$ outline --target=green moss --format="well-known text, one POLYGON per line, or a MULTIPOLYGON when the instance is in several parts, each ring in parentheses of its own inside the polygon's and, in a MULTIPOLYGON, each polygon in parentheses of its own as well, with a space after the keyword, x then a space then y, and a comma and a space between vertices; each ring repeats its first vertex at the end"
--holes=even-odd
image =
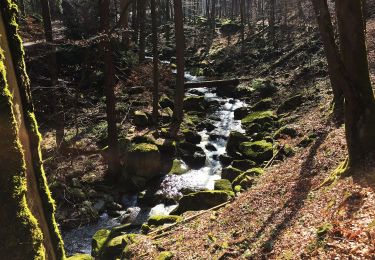
POLYGON ((230 181, 232 181, 244 172, 240 170, 231 166, 230 166, 228 167, 227 167, 222 170, 221 177, 222 179, 226 179, 230 181))
POLYGON ((267 99, 263 99, 258 102, 253 106, 252 107, 251 109, 254 111, 263 111, 271 108, 272 104, 272 102, 273 102, 271 98, 265 98, 267 99))
POLYGON ((240 151, 251 160, 252 160, 258 163, 261 163, 268 160, 272 158, 273 154, 273 144, 263 140, 260 141, 252 142, 245 142, 240 145, 240 151))
POLYGON ((233 191, 232 186, 230 181, 226 179, 218 179, 220 180, 216 180, 214 184, 214 189, 216 190, 233 191))
POLYGON ((92 239, 92 249, 91 254, 95 257, 99 256, 100 252, 105 244, 108 242, 109 236, 111 232, 109 231, 111 230, 104 229, 100 229, 102 230, 98 230, 94 235, 92 239))
POLYGON ((139 143, 141 144, 137 144, 133 145, 131 149, 130 148, 130 152, 144 153, 155 152, 159 152, 159 150, 157 146, 153 144, 145 143, 139 143))
POLYGON ((258 177, 262 175, 264 171, 260 168, 254 168, 247 171, 240 175, 232 182, 232 186, 235 188, 236 186, 240 186, 242 190, 243 189, 248 189, 252 186, 254 182, 256 177, 258 177))
POLYGON ((187 172, 188 171, 188 167, 180 160, 178 159, 174 159, 173 162, 172 167, 168 174, 181 175, 187 172))
POLYGON ((274 122, 277 118, 273 112, 271 111, 257 111, 259 112, 254 112, 250 114, 241 120, 241 122, 245 127, 250 125, 254 123, 261 124, 259 125, 263 125, 266 123, 273 124, 274 122))
POLYGON ((288 136, 292 138, 294 138, 296 137, 298 133, 296 129, 294 127, 288 126, 283 126, 275 132, 274 137, 275 138, 279 138, 283 136, 288 136))
POLYGON ((231 156, 235 156, 238 152, 240 143, 248 141, 250 139, 243 134, 237 131, 231 131, 229 135, 228 140, 226 146, 226 152, 231 156))
POLYGON ((324 224, 318 227, 316 231, 317 239, 319 240, 323 240, 331 229, 333 228, 332 224, 328 223, 324 223, 324 224))
POLYGON ((146 234, 150 232, 151 228, 148 224, 142 224, 141 228, 141 232, 142 234, 146 234))
POLYGON ((91 255, 85 254, 77 254, 75 255, 74 255, 70 257, 67 258, 67 260, 94 260, 94 259, 91 255))
POLYGON ((278 114, 281 113, 294 110, 297 108, 303 103, 304 99, 303 95, 299 94, 298 94, 289 98, 278 108, 277 112, 278 114))
POLYGON ((148 220, 148 224, 150 225, 157 226, 163 225, 169 223, 173 223, 178 222, 182 220, 182 218, 181 216, 173 215, 166 215, 168 216, 162 215, 153 215, 155 216, 151 216, 148 220))
POLYGON ((168 251, 163 251, 165 252, 161 252, 156 258, 156 260, 169 260, 173 258, 173 253, 168 251))

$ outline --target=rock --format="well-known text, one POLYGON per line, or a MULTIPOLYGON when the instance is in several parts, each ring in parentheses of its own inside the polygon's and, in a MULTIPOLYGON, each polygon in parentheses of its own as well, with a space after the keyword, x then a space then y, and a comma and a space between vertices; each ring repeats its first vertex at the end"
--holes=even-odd
POLYGON ((123 182, 129 184, 128 179, 138 188, 142 188, 146 182, 159 175, 160 175, 161 165, 161 158, 159 150, 157 146, 153 144, 144 143, 140 143, 132 146, 125 156, 123 171, 123 182))
POLYGON ((262 132, 262 126, 257 123, 253 123, 246 125, 246 129, 245 130, 247 135, 251 136, 254 140, 254 134, 258 134, 262 132))
POLYGON ((234 119, 236 120, 240 120, 247 116, 251 110, 251 108, 247 107, 241 107, 234 110, 234 119))
POLYGON ((162 226, 160 225, 175 223, 181 221, 183 218, 181 216, 175 215, 169 215, 165 216, 161 215, 153 215, 155 216, 151 216, 148 220, 148 225, 155 226, 162 226))
POLYGON ((250 160, 234 160, 231 165, 233 167, 242 171, 245 171, 257 165, 256 164, 254 161, 250 160))
POLYGON ((187 129, 183 130, 182 132, 184 136, 186 141, 194 144, 199 144, 201 142, 202 138, 199 134, 191 130, 187 129))
POLYGON ((264 140, 260 141, 250 142, 247 142, 241 143, 240 147, 240 151, 248 158, 258 163, 259 164, 263 163, 263 162, 271 159, 273 155, 273 147, 272 143, 267 142, 264 140))
POLYGON ((181 157, 187 164, 189 166, 194 169, 198 169, 204 166, 206 162, 206 156, 202 148, 188 142, 183 142, 179 144, 179 149, 181 156, 181 157))
POLYGON ((68 257, 67 260, 94 260, 94 259, 91 255, 85 254, 75 254, 75 255, 68 257))
POLYGON ((186 164, 182 161, 178 159, 174 159, 172 164, 172 168, 170 170, 168 174, 180 175, 186 173, 188 170, 188 168, 186 164))
POLYGON ((286 157, 290 157, 295 155, 295 151, 290 145, 286 144, 283 148, 282 154, 286 156, 286 157))
POLYGON ((93 208, 99 212, 100 213, 104 212, 105 208, 105 201, 103 199, 99 199, 93 206, 93 208))
POLYGON ((173 157, 176 155, 177 151, 176 142, 172 140, 164 139, 159 139, 154 143, 158 146, 159 152, 160 150, 161 155, 168 157, 173 157))
POLYGON ((230 165, 233 160, 233 158, 226 154, 222 154, 219 156, 219 160, 224 167, 228 166, 229 165, 230 165))
POLYGON ((277 87, 273 85, 273 84, 270 80, 266 79, 254 79, 252 82, 252 88, 255 89, 258 94, 262 97, 269 97, 276 93, 278 89, 277 88, 277 87))
POLYGON ((283 127, 282 127, 275 132, 274 137, 276 139, 284 136, 288 136, 292 138, 295 138, 298 134, 297 130, 293 127, 289 126, 285 126, 283 127))
POLYGON ((136 126, 143 127, 147 126, 149 122, 148 117, 145 112, 141 111, 135 111, 134 114, 134 123, 136 126))
POLYGON ((229 135, 228 140, 226 146, 226 152, 227 152, 229 156, 236 156, 239 151, 239 145, 244 142, 249 141, 249 138, 247 137, 243 134, 237 131, 231 131, 229 135))
POLYGON ((303 95, 299 94, 289 98, 278 108, 277 113, 280 114, 285 112, 292 111, 299 107, 304 101, 304 99, 303 95))
POLYGON ((174 104, 172 100, 167 96, 165 94, 161 96, 160 99, 159 103, 160 107, 164 109, 165 108, 169 108, 173 109, 174 108, 174 104))
POLYGON ((266 123, 267 124, 273 125, 275 120, 277 120, 277 118, 275 114, 271 111, 258 111, 260 112, 255 112, 251 113, 241 120, 241 124, 246 128, 250 126, 255 123, 258 124, 263 127, 266 123))
POLYGON ((214 189, 215 190, 216 190, 233 191, 231 182, 229 180, 225 179, 218 179, 220 180, 215 180, 214 189))
POLYGON ((128 245, 132 244, 135 240, 136 234, 126 234, 124 235, 116 236, 112 238, 108 239, 107 243, 105 244, 101 250, 99 259, 104 260, 111 260, 120 258, 122 254, 123 249, 128 245))
MULTIPOLYGON (((238 96, 236 90, 235 92, 236 86, 230 85, 224 85, 219 87, 218 87, 216 91, 218 96, 223 97, 234 98, 238 96)), ((226 62, 230 62, 228 59, 226 62)), ((224 65, 223 63, 222 65, 224 65)))
POLYGON ((100 254, 100 252, 107 241, 111 232, 107 229, 99 229, 94 235, 92 239, 92 248, 91 255, 95 257, 98 257, 100 254))
POLYGON ((184 99, 184 104, 183 104, 185 112, 186 111, 202 111, 206 110, 204 108, 205 101, 203 96, 189 96, 184 99))
POLYGON ((272 105, 272 99, 270 98, 266 98, 268 99, 263 99, 255 104, 256 105, 252 106, 251 110, 256 111, 264 111, 270 109, 272 105))
POLYGON ((169 251, 164 251, 162 252, 157 256, 155 260, 171 260, 173 257, 173 253, 169 251))
POLYGON ((208 209, 226 202, 231 199, 235 195, 231 192, 223 191, 199 191, 201 192, 192 193, 184 196, 180 199, 178 207, 173 210, 171 214, 179 215, 187 211, 195 211, 208 209))
POLYGON ((209 151, 217 151, 217 149, 213 144, 209 143, 207 144, 206 144, 205 148, 209 151))
POLYGON ((162 109, 161 114, 162 120, 167 122, 171 120, 173 116, 173 112, 171 108, 169 107, 162 109))
POLYGON ((188 93, 193 94, 199 96, 203 96, 206 94, 202 91, 197 89, 190 89, 188 92, 188 93))
POLYGON ((230 181, 232 181, 244 172, 231 166, 230 166, 223 169, 222 170, 221 177, 222 179, 226 179, 230 181))
POLYGON ((221 33, 225 35, 230 35, 234 34, 240 30, 241 28, 241 26, 235 23, 231 22, 227 23, 226 23, 222 25, 221 24, 220 31, 221 33))
POLYGON ((259 168, 253 168, 243 173, 233 180, 232 185, 233 188, 239 185, 243 189, 245 190, 250 188, 253 184, 256 177, 258 177, 264 173, 263 169, 259 168))
POLYGON ((81 190, 83 189, 77 188, 71 188, 73 189, 69 189, 69 195, 76 201, 83 201, 86 197, 85 193, 81 190))

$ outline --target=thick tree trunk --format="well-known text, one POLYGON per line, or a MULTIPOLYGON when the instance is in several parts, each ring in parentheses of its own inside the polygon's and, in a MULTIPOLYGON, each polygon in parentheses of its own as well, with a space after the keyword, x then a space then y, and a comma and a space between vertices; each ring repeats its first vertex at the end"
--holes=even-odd
POLYGON ((312 0, 312 2, 317 19, 318 24, 322 40, 324 47, 328 65, 328 70, 330 78, 331 85, 333 92, 333 101, 335 112, 340 116, 343 112, 343 108, 344 100, 342 87, 344 84, 348 84, 344 77, 342 77, 341 72, 344 71, 342 62, 339 54, 339 50, 337 45, 335 41, 333 27, 327 3, 327 0, 312 0))
POLYGON ((2 206, 0 214, 0 222, 2 226, 0 230, 0 237, 5 238, 0 244, 1 258, 6 259, 64 259, 65 257, 62 240, 54 216, 54 203, 50 194, 43 168, 40 150, 40 136, 36 122, 31 97, 29 81, 26 73, 22 45, 17 32, 16 13, 12 5, 14 1, 0 1, 0 32, 2 36, 0 42, 0 51, 6 55, 0 54, 0 151, 0 167, 1 171, 0 178, 0 202, 2 206))
POLYGON ((144 62, 145 58, 145 40, 146 34, 145 29, 146 9, 146 0, 139 0, 138 3, 138 11, 139 31, 139 46, 138 59, 139 63, 140 63, 144 62))
POLYGON ((114 67, 112 57, 112 49, 110 41, 110 35, 108 35, 110 28, 109 24, 110 0, 101 0, 100 7, 100 29, 102 34, 106 35, 105 38, 101 43, 101 53, 103 57, 105 82, 104 91, 106 99, 106 111, 108 130, 108 152, 107 156, 108 166, 108 175, 111 180, 116 181, 119 176, 121 168, 120 164, 118 146, 118 139, 116 121, 116 99, 114 91, 115 82, 114 81, 114 67))
POLYGON ((375 151, 375 101, 369 75, 367 56, 364 31, 364 23, 361 4, 361 0, 341 0, 336 2, 340 43, 341 56, 346 70, 350 88, 344 89, 345 103, 345 124, 349 155, 349 166, 355 166, 360 165, 364 158, 371 153, 375 151))
POLYGON ((152 112, 153 122, 156 127, 158 126, 158 112, 159 92, 159 75, 158 62, 159 64, 158 57, 158 41, 157 28, 156 7, 155 0, 151 0, 151 5, 152 27, 152 34, 153 56, 153 110, 152 112))
POLYGON ((175 23, 176 51, 177 74, 176 79, 176 83, 174 103, 173 122, 171 129, 171 135, 175 137, 177 134, 179 127, 182 122, 183 118, 183 110, 184 88, 184 72, 185 62, 184 58, 185 42, 183 26, 183 17, 182 4, 181 0, 174 0, 175 23))
MULTIPOLYGON (((130 0, 120 0, 120 7, 121 13, 125 12, 123 16, 122 14, 120 19, 121 19, 120 23, 123 30, 127 30, 129 29, 128 26, 129 13, 128 2, 130 0), (128 9, 124 12, 125 7, 126 8, 128 9)), ((123 32, 122 35, 122 43, 123 43, 125 48, 128 49, 129 49, 130 42, 129 39, 129 33, 127 32, 123 32)))

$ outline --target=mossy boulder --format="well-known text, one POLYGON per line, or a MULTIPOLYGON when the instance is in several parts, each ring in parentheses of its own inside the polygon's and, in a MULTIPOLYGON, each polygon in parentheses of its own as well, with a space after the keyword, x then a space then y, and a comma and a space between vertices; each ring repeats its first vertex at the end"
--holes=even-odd
POLYGON ((245 190, 250 188, 253 184, 256 178, 260 176, 264 173, 263 169, 259 168, 253 168, 245 172, 240 175, 235 179, 234 179, 232 183, 232 187, 234 188, 237 186, 241 186, 241 189, 245 190))
POLYGON ((231 164, 231 166, 238 169, 242 171, 245 171, 257 165, 256 164, 254 161, 246 159, 242 159, 244 160, 234 160, 231 164))
POLYGON ((75 254, 75 255, 68 257, 67 260, 94 260, 94 259, 91 255, 85 254, 75 254))
POLYGON ((240 151, 241 151, 243 155, 259 164, 271 159, 273 155, 273 144, 268 142, 264 140, 260 140, 262 141, 248 142, 241 143, 240 147, 240 151))
POLYGON ((222 179, 226 179, 230 181, 232 181, 237 177, 243 173, 244 172, 240 170, 231 166, 227 167, 222 169, 221 177, 222 179))
POLYGON ((279 138, 284 136, 288 136, 292 138, 295 138, 298 134, 298 133, 295 127, 291 126, 283 126, 275 132, 274 137, 275 138, 279 138))
POLYGON ((268 124, 273 125, 274 123, 277 119, 276 115, 271 111, 257 111, 259 112, 255 112, 251 113, 241 120, 242 125, 246 128, 251 125, 256 123, 262 126, 263 126, 266 124, 268 124))
POLYGON ((290 111, 293 111, 301 105, 304 101, 304 97, 302 94, 298 94, 289 98, 285 101, 283 103, 278 109, 277 112, 278 114, 290 111))
POLYGON ((188 170, 188 168, 186 164, 182 161, 178 159, 174 159, 172 163, 172 166, 168 174, 181 175, 187 172, 188 170))
POLYGON ((270 97, 275 94, 278 90, 271 80, 258 78, 259 79, 254 79, 251 84, 252 88, 255 89, 256 93, 257 93, 262 97, 270 97))
POLYGON ((173 110, 171 108, 167 107, 167 108, 162 109, 161 113, 161 117, 164 122, 167 122, 171 120, 173 116, 173 110))
POLYGON ((169 157, 173 157, 176 155, 177 151, 177 149, 176 142, 172 140, 166 139, 159 139, 155 141, 155 143, 157 146, 162 156, 169 157))
POLYGON ((230 156, 226 154, 222 154, 220 155, 219 156, 219 160, 221 164, 221 165, 225 167, 230 165, 233 160, 234 159, 230 156))
POLYGON ((225 179, 218 179, 220 180, 216 180, 214 184, 214 190, 233 191, 231 182, 229 180, 225 179))
POLYGON ((190 167, 194 169, 198 169, 204 166, 206 162, 206 155, 201 147, 199 147, 194 144, 187 142, 181 142, 178 147, 181 157, 186 164, 190 167))
POLYGON ((148 126, 149 122, 149 121, 148 117, 146 113, 142 111, 135 111, 134 114, 134 123, 136 126, 143 127, 148 126))
POLYGON ((236 120, 240 120, 247 116, 250 113, 251 109, 252 108, 246 107, 241 107, 234 110, 234 119, 236 120))
POLYGON ((252 106, 251 110, 256 111, 264 111, 270 109, 272 105, 272 99, 270 98, 265 98, 267 99, 263 99, 255 104, 256 105, 252 106))
POLYGON ((195 144, 199 144, 201 142, 202 138, 197 132, 190 129, 184 129, 182 132, 184 136, 186 141, 195 144))
POLYGON ((249 138, 243 134, 237 131, 231 131, 228 138, 226 146, 226 152, 227 152, 229 156, 236 156, 238 155, 239 149, 240 144, 244 142, 249 141, 249 138))
POLYGON ((160 253, 156 258, 156 260, 171 260, 173 257, 173 253, 169 251, 164 251, 160 253))
POLYGON ((123 175, 123 179, 125 183, 129 184, 129 180, 136 188, 142 188, 145 186, 146 182, 159 175, 161 170, 161 156, 158 148, 156 145, 147 143, 141 143, 139 144, 134 144, 126 154, 124 160, 123 175))
POLYGON ((205 103, 205 101, 203 96, 189 96, 185 98, 183 102, 184 110, 187 111, 204 111, 205 103))
POLYGON ((91 255, 95 257, 98 257, 103 247, 108 241, 111 231, 107 229, 99 229, 94 235, 92 239, 92 248, 91 255))
POLYGON ((230 200, 234 195, 232 192, 222 191, 201 191, 189 194, 184 196, 180 199, 178 207, 174 209, 170 214, 179 215, 187 211, 195 211, 208 209, 221 204, 230 200))
POLYGON ((155 226, 160 226, 166 224, 170 224, 178 222, 182 220, 183 219, 181 216, 175 215, 166 215, 168 216, 162 215, 153 215, 155 216, 151 216, 148 220, 148 225, 155 226))
POLYGON ((169 108, 173 109, 174 107, 174 103, 168 96, 164 95, 163 94, 160 98, 159 104, 161 108, 166 109, 164 108, 169 108))

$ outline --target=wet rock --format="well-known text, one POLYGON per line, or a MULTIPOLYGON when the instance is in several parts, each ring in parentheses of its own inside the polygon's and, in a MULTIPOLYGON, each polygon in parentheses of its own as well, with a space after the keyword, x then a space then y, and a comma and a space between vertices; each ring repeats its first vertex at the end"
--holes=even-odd
POLYGON ((224 167, 229 166, 233 160, 233 158, 226 154, 222 154, 219 156, 219 160, 224 167))
POLYGON ((234 119, 236 120, 240 120, 247 116, 250 112, 252 110, 248 107, 241 107, 234 110, 234 119))
POLYGON ((256 166, 256 164, 255 162, 251 160, 246 160, 246 159, 244 160, 234 160, 231 164, 231 166, 238 169, 242 171, 245 171, 255 166, 256 166))
POLYGON ((219 139, 227 140, 226 139, 228 138, 222 134, 217 132, 212 132, 214 133, 210 133, 209 136, 209 140, 211 141, 215 141, 219 139))
POLYGON ((194 144, 199 144, 201 142, 202 138, 199 134, 189 129, 186 129, 182 131, 182 132, 184 136, 186 141, 194 144))
POLYGON ((183 142, 179 144, 179 149, 181 156, 181 157, 187 164, 189 166, 193 169, 198 169, 204 166, 206 162, 206 156, 202 148, 188 142, 183 142))
POLYGON ((125 184, 129 184, 129 180, 135 187, 140 188, 144 186, 148 180, 150 180, 156 176, 160 175, 161 165, 161 158, 159 150, 157 146, 153 144, 142 143, 133 145, 127 153, 125 157, 122 178, 125 184))
POLYGON ((264 140, 260 141, 250 142, 247 142, 241 143, 240 147, 240 151, 241 151, 243 155, 259 164, 263 163, 263 162, 271 159, 273 155, 273 147, 272 143, 270 143, 264 140))
POLYGON ((228 167, 222 169, 221 177, 222 179, 226 179, 230 181, 232 181, 244 172, 231 166, 228 167))
POLYGON ((202 91, 197 89, 190 89, 188 92, 188 93, 193 94, 199 96, 203 96, 206 94, 202 91))
POLYGON ((218 179, 220 180, 216 180, 214 186, 214 190, 220 190, 229 191, 233 191, 231 182, 229 180, 225 179, 218 179))
POLYGON ((217 149, 213 144, 209 143, 207 144, 206 144, 205 148, 209 151, 217 151, 217 149))
POLYGON ((161 108, 169 108, 173 109, 174 108, 174 104, 172 100, 167 96, 166 95, 162 95, 160 98, 159 104, 161 108))
POLYGON ((170 170, 168 174, 180 175, 185 173, 189 170, 188 169, 187 165, 184 164, 184 162, 178 159, 174 159, 172 164, 172 168, 170 170))
POLYGON ((243 134, 237 131, 231 131, 229 135, 228 140, 226 146, 226 151, 229 156, 236 156, 239 151, 239 148, 240 144, 249 140, 250 139, 243 134))
POLYGON ((184 104, 183 104, 185 112, 186 111, 204 111, 205 103, 204 97, 202 96, 189 96, 184 99, 184 104))
POLYGON ((192 211, 203 210, 208 209, 228 201, 235 195, 231 192, 223 191, 202 191, 200 192, 192 193, 184 196, 180 199, 178 207, 171 212, 170 214, 179 215, 187 211, 192 211))
POLYGON ((141 111, 135 111, 134 114, 134 123, 135 125, 140 127, 144 127, 148 125, 149 121, 148 117, 145 112, 141 111))
MULTIPOLYGON (((223 97, 234 98, 238 96, 237 92, 235 91, 236 87, 237 86, 231 85, 226 85, 218 87, 216 91, 218 96, 223 97)), ((226 62, 230 62, 228 59, 226 62)), ((228 68, 227 66, 226 69, 228 68)))
POLYGON ((277 113, 280 114, 285 112, 292 111, 299 107, 304 101, 304 99, 303 95, 299 94, 289 98, 278 108, 277 113))

